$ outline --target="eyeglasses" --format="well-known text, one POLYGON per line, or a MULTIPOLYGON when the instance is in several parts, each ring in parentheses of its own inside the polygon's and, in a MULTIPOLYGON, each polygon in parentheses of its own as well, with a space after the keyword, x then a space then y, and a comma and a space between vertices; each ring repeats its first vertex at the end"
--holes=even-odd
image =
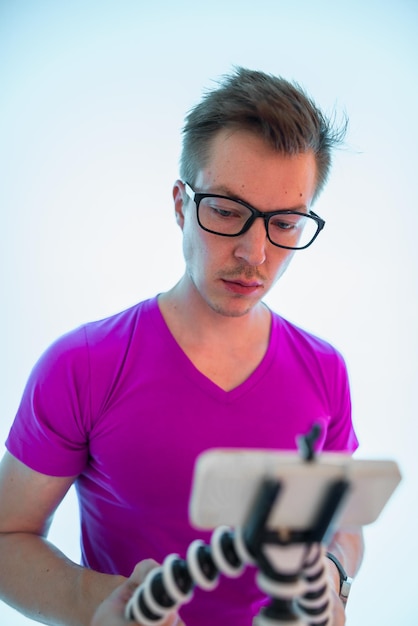
POLYGON ((325 225, 325 221, 311 211, 307 213, 294 210, 280 210, 268 212, 259 211, 244 201, 217 194, 195 192, 188 183, 184 183, 187 195, 196 205, 198 223, 203 230, 218 235, 228 237, 236 237, 248 231, 257 218, 263 218, 268 239, 273 245, 287 249, 299 250, 304 249, 311 245, 325 225))

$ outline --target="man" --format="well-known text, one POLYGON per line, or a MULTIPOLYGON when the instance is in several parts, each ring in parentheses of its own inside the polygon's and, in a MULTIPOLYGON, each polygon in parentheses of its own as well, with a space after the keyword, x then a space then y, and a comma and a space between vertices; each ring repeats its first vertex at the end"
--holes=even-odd
MULTIPOLYGON (((42 357, 32 372, 7 443, 0 476, 0 597, 33 618, 48 624, 89 625, 96 607, 146 558, 160 563, 169 552, 184 555, 192 539, 209 539, 190 526, 187 514, 193 468, 198 453, 213 447, 294 449, 296 437, 309 431, 315 422, 323 427, 317 450, 340 450, 351 453, 358 447, 350 416, 350 401, 346 370, 341 356, 328 344, 297 328, 267 308, 262 299, 283 273, 297 250, 309 246, 325 224, 311 209, 329 174, 332 148, 342 140, 344 132, 335 130, 301 88, 260 72, 238 69, 191 111, 185 125, 180 179, 173 186, 175 217, 182 231, 186 273, 171 290, 110 318, 81 327, 58 340, 42 357), (54 511, 73 482, 81 504, 82 566, 73 564, 45 539, 54 511)), ((239 580, 222 578, 218 588, 210 593, 197 589, 191 602, 179 611, 186 626, 226 625, 250 626, 263 600, 250 567, 239 580)), ((353 577, 361 561, 362 544, 360 533, 338 533, 328 548, 353 577)), ((328 566, 332 581, 334 626, 345 624, 338 569, 330 559, 328 566)))

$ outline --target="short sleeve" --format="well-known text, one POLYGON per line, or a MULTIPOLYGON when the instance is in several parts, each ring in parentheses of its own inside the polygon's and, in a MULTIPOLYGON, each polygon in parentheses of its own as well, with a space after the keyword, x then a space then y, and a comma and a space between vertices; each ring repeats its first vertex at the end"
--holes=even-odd
POLYGON ((26 385, 18 411, 6 442, 6 447, 11 454, 35 471, 54 476, 75 476, 84 470, 88 457, 88 436, 90 416, 89 381, 89 359, 84 329, 80 328, 60 338, 43 354, 33 369, 26 385))
POLYGON ((351 397, 348 373, 344 359, 338 351, 335 351, 335 364, 333 370, 333 374, 329 376, 328 382, 329 386, 330 403, 333 408, 328 428, 324 449, 330 451, 345 451, 353 454, 359 445, 352 421, 352 410, 351 397))

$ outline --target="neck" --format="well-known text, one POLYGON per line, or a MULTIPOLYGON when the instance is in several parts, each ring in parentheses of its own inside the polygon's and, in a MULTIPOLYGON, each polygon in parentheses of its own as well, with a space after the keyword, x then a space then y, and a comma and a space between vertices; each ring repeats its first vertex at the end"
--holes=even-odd
POLYGON ((173 288, 159 297, 159 304, 161 311, 169 326, 173 330, 183 328, 190 338, 194 337, 199 341, 217 341, 230 343, 251 341, 251 337, 268 337, 270 328, 270 310, 261 302, 256 303, 251 309, 241 315, 227 315, 217 311, 206 302, 188 278, 184 276, 173 288))
POLYGON ((182 280, 172 289, 159 297, 160 310, 170 331, 180 347, 199 371, 221 388, 228 391, 238 386, 250 376, 261 362, 267 350, 270 336, 271 315, 266 306, 259 302, 244 314, 239 316, 223 315, 210 307, 186 278, 182 280))

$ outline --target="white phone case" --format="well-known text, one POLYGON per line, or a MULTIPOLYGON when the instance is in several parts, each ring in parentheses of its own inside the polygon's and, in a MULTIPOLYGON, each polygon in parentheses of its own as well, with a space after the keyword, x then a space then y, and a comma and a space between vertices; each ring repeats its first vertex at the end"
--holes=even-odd
POLYGON ((331 485, 340 480, 348 480, 349 488, 339 509, 337 518, 333 524, 334 529, 356 527, 374 522, 401 480, 401 476, 397 463, 391 460, 359 460, 347 455, 335 453, 323 453, 311 461, 303 460, 298 453, 240 449, 213 449, 202 454, 196 462, 190 505, 190 521, 196 528, 211 529, 223 524, 235 527, 243 525, 250 512, 263 479, 270 478, 279 480, 281 488, 268 520, 268 527, 272 529, 285 529, 302 530, 311 527, 331 485))

